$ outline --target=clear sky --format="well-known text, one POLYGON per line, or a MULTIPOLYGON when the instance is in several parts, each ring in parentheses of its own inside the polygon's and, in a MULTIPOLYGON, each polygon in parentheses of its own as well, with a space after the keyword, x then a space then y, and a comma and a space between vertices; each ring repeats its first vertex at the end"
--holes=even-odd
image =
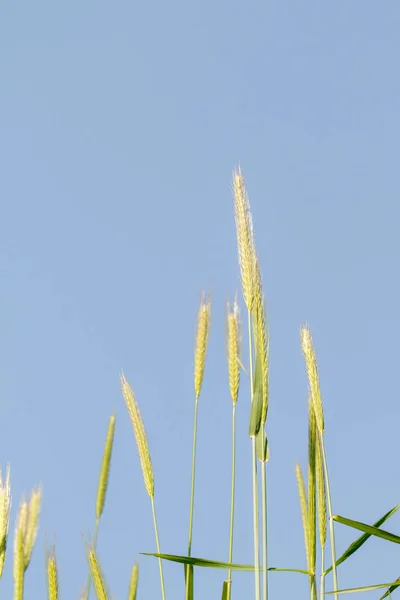
MULTIPOLYGON (((331 2, 300 0, 169 2, 86 1, 3 2, 0 11, 0 464, 12 463, 13 520, 23 492, 42 481, 44 494, 40 532, 27 578, 26 600, 45 597, 44 544, 56 540, 62 598, 77 598, 87 576, 82 537, 93 533, 97 481, 108 417, 114 409, 117 416, 115 449, 105 512, 99 535, 99 554, 115 599, 126 595, 131 566, 140 551, 155 551, 150 506, 143 483, 132 430, 118 385, 122 368, 136 392, 146 426, 155 470, 157 504, 162 551, 185 554, 188 524, 193 404, 193 342, 196 312, 202 287, 213 290, 213 319, 205 382, 199 408, 198 471, 193 555, 226 560, 228 552, 231 406, 227 382, 224 339, 224 304, 239 288, 231 189, 231 171, 239 162, 247 182, 268 305, 271 334, 271 391, 268 429, 271 451, 269 469, 270 565, 281 567, 306 567, 294 467, 298 459, 306 466, 307 387, 299 340, 299 325, 308 321, 316 345, 326 417, 326 439, 335 513, 371 523, 400 500, 398 466, 400 294, 399 187, 400 88, 398 74, 400 5, 398 0, 338 0, 331 2)), ((252 562, 250 447, 247 437, 248 395, 239 398, 238 489, 234 561, 252 562)), ((375 539, 338 571, 341 587, 388 581, 400 575, 398 548, 375 539)), ((308 597, 305 576, 271 574, 272 598, 308 597)), ((156 559, 140 557, 140 599, 160 598, 156 559)), ((197 598, 220 598, 223 572, 197 571, 197 598)), ((168 600, 183 598, 182 567, 168 564, 165 568, 168 600)), ((234 579, 233 600, 252 596, 252 574, 237 574, 234 579)), ((1 596, 12 597, 11 551, 7 560, 1 596)), ((357 535, 337 525, 338 553, 357 535)), ((395 516, 386 528, 398 533, 400 521, 395 516)))

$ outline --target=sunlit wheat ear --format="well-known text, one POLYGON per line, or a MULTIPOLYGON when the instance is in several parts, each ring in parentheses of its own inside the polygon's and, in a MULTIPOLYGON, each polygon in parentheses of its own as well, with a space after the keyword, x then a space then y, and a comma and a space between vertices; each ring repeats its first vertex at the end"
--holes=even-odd
POLYGON ((25 569, 28 567, 31 557, 38 530, 40 509, 41 505, 41 488, 32 491, 28 507, 28 517, 26 527, 25 544, 24 548, 25 562, 25 569))
POLYGON ((96 518, 99 519, 103 511, 105 502, 106 493, 108 485, 110 467, 115 429, 115 425, 116 419, 115 415, 111 415, 109 422, 104 450, 98 486, 96 505, 96 518))
POLYGON ((309 328, 306 326, 301 327, 301 343, 306 365, 307 374, 308 378, 310 391, 315 413, 316 421, 318 430, 322 434, 324 430, 324 419, 322 402, 317 364, 315 352, 311 335, 309 328))
POLYGON ((197 317, 197 326, 195 346, 194 371, 194 384, 196 400, 199 398, 203 380, 210 327, 211 313, 211 301, 210 297, 207 298, 203 292, 201 299, 197 317))
POLYGON ((10 477, 10 468, 8 464, 5 479, 4 481, 0 468, 0 579, 3 572, 6 553, 7 539, 9 527, 11 504, 10 477))
POLYGON ((239 167, 233 174, 234 211, 236 227, 239 265, 240 269, 243 296, 248 310, 252 312, 253 303, 255 295, 255 263, 256 253, 255 249, 252 218, 248 199, 241 171, 239 167))
POLYGON ((236 297, 232 308, 228 301, 227 306, 227 335, 227 356, 229 379, 230 392, 233 404, 236 404, 238 396, 240 380, 240 359, 241 331, 239 309, 236 297))
POLYGON ((94 549, 89 547, 86 543, 86 551, 90 574, 92 579, 93 585, 97 599, 98 600, 109 600, 109 598, 105 581, 98 559, 97 555, 94 549))
POLYGON ((58 583, 58 574, 56 558, 55 551, 53 547, 47 554, 47 578, 48 596, 48 600, 58 600, 59 596, 58 583))
POLYGON ((136 600, 138 583, 139 577, 139 568, 137 563, 135 563, 132 568, 130 583, 128 595, 128 600, 136 600))
POLYGON ((129 414, 132 423, 141 464, 145 486, 150 498, 154 498, 154 476, 145 429, 137 403, 132 390, 123 373, 121 376, 121 385, 122 391, 129 414))
POLYGON ((265 302, 262 287, 261 275, 258 260, 256 257, 255 262, 255 299, 253 309, 255 324, 255 341, 257 354, 260 358, 260 363, 262 387, 262 411, 261 422, 263 426, 266 422, 269 400, 269 333, 265 310, 265 302))
POLYGON ((297 480, 300 503, 302 520, 304 535, 306 556, 307 558, 307 566, 310 570, 310 560, 309 535, 308 511, 306 491, 303 477, 301 468, 297 463, 296 468, 296 476, 297 480))
POLYGON ((15 530, 14 545, 13 575, 14 583, 14 600, 22 600, 24 591, 25 558, 25 540, 28 517, 28 503, 24 500, 23 500, 18 511, 15 530))
POLYGON ((318 526, 321 548, 324 548, 326 543, 327 529, 327 508, 326 489, 320 440, 319 436, 317 435, 315 451, 316 473, 317 496, 318 500, 318 526))
POLYGON ((309 535, 310 571, 314 574, 315 572, 316 554, 316 467, 316 451, 317 435, 315 414, 311 398, 309 398, 309 445, 308 468, 308 523, 309 535))

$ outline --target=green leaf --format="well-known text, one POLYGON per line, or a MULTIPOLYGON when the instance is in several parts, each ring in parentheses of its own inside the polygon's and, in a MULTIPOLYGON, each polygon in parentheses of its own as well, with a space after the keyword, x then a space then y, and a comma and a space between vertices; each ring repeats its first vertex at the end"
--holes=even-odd
POLYGON ((361 522, 356 521, 339 516, 332 516, 333 520, 348 526, 359 530, 369 534, 394 543, 400 544, 400 537, 396 535, 386 531, 373 526, 368 525, 361 522))
POLYGON ((174 562, 198 567, 236 570, 237 571, 254 571, 254 566, 252 565, 240 564, 216 561, 193 557, 166 554, 150 553, 140 553, 147 556, 151 556, 174 562))
POLYGON ((223 588, 221 600, 231 600, 231 581, 229 581, 225 580, 223 584, 223 588))
POLYGON ((400 577, 398 577, 395 583, 391 585, 385 593, 385 594, 380 597, 380 600, 382 600, 388 596, 392 597, 391 596, 391 592, 392 592, 400 586, 400 577), (397 582, 399 583, 396 583, 397 582))
POLYGON ((186 600, 193 600, 194 598, 194 574, 193 565, 187 565, 186 570, 186 597, 185 595, 186 600))
POLYGON ((304 574, 305 575, 311 576, 312 574, 310 571, 298 569, 293 569, 279 568, 272 567, 268 568, 268 571, 287 572, 304 574))
POLYGON ((253 437, 257 435, 261 427, 262 411, 263 400, 262 393, 262 379, 261 362, 259 354, 257 354, 255 372, 254 377, 253 396, 250 413, 249 436, 253 437))
MULTIPOLYGON (((254 571, 254 566, 252 565, 216 561, 193 557, 166 554, 152 553, 141 553, 142 555, 155 557, 177 563, 199 567, 222 569, 237 571, 254 571)), ((310 571, 304 570, 269 567, 267 571, 287 572, 298 573, 307 575, 311 575, 310 571)))
MULTIPOLYGON (((346 560, 360 548, 372 535, 365 533, 352 543, 336 562, 336 566, 342 563, 346 560)), ((400 504, 398 504, 389 511, 379 519, 372 525, 375 527, 380 527, 383 523, 397 512, 400 508, 400 504)), ((332 569, 332 565, 325 571, 325 575, 329 573, 332 569)))
POLYGON ((256 450, 257 456, 260 462, 267 462, 269 459, 269 446, 264 427, 261 427, 258 432, 256 439, 256 450))
POLYGON ((386 587, 395 585, 395 582, 391 583, 385 583, 374 585, 355 588, 352 588, 335 591, 325 592, 326 595, 338 594, 351 593, 356 593, 366 591, 370 591, 386 587))

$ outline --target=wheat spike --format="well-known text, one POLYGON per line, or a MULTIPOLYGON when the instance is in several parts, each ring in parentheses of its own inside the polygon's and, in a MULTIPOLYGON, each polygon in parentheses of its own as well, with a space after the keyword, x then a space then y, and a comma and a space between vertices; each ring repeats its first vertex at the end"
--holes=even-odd
POLYGON ((229 379, 230 392, 233 403, 235 406, 237 401, 240 381, 240 320, 238 303, 236 297, 232 309, 228 301, 227 304, 227 356, 229 379))
POLYGON ((139 568, 137 563, 135 563, 132 568, 130 583, 128 595, 128 600, 136 600, 138 583, 139 577, 139 568))
POLYGON ((87 546, 86 545, 87 558, 90 572, 97 600, 108 600, 107 590, 103 574, 95 551, 87 546))
POLYGON ((322 401, 320 389, 319 378, 316 357, 310 330, 307 326, 303 326, 301 330, 301 343, 303 352, 305 359, 307 373, 308 377, 311 396, 314 408, 317 426, 320 434, 323 434, 324 430, 324 421, 322 401))
POLYGON ((28 507, 28 518, 26 527, 24 551, 25 559, 25 570, 28 566, 30 561, 33 548, 37 536, 41 499, 41 489, 37 489, 32 491, 28 507))
POLYGON ((115 429, 115 425, 116 419, 115 415, 111 415, 109 422, 103 455, 101 469, 99 478, 96 505, 96 518, 99 519, 103 511, 105 502, 106 493, 108 485, 110 467, 112 452, 115 429))
POLYGON ((255 341, 257 353, 260 357, 260 361, 262 388, 262 411, 261 422, 263 426, 266 422, 269 400, 269 333, 265 310, 265 301, 262 286, 261 275, 258 260, 256 257, 255 262, 255 299, 253 309, 255 324, 255 341))
POLYGON ((58 575, 56 559, 55 551, 54 547, 47 555, 47 574, 48 596, 48 600, 58 600, 59 596, 58 585, 58 575))
POLYGON ((238 255, 241 278, 243 296, 248 310, 252 311, 255 294, 255 265, 256 253, 255 249, 252 218, 248 199, 241 170, 240 168, 234 171, 233 176, 234 211, 237 236, 238 255))
POLYGON ((24 586, 25 562, 25 556, 24 551, 26 530, 28 518, 28 503, 23 500, 18 512, 15 531, 14 546, 13 576, 14 582, 14 600, 23 600, 24 586))
POLYGON ((144 426, 136 399, 130 386, 123 373, 121 376, 121 388, 133 427, 141 464, 145 486, 150 498, 154 498, 154 475, 148 445, 146 434, 144 426))
POLYGON ((198 400, 202 386, 209 335, 211 315, 211 299, 205 297, 203 292, 201 299, 197 317, 197 326, 195 346, 194 371, 194 385, 196 400, 198 400))
POLYGON ((10 477, 10 468, 8 464, 7 468, 5 481, 3 479, 1 469, 0 470, 0 579, 3 572, 6 553, 7 539, 9 527, 11 504, 10 477))
POLYGON ((306 491, 303 477, 301 468, 297 463, 296 468, 296 476, 298 487, 303 527, 305 544, 305 548, 307 560, 307 566, 310 570, 310 558, 309 535, 309 528, 308 511, 306 491))

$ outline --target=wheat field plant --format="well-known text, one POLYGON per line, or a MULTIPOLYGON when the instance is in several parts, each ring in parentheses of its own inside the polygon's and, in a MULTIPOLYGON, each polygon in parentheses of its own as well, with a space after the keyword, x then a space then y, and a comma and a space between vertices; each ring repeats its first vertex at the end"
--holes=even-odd
MULTIPOLYGON (((207 374, 207 356, 210 342, 212 297, 202 292, 195 321, 196 329, 193 344, 193 434, 191 451, 191 472, 190 501, 187 514, 187 544, 180 555, 172 554, 162 544, 162 523, 158 523, 156 507, 157 490, 151 452, 139 405, 146 402, 146 398, 137 398, 134 392, 134 382, 129 382, 124 373, 120 374, 120 398, 126 409, 125 416, 130 420, 145 490, 150 499, 155 552, 132 556, 130 573, 126 579, 126 594, 129 600, 146 600, 146 582, 139 577, 141 560, 153 561, 156 569, 158 563, 159 595, 160 600, 197 599, 195 581, 197 570, 213 570, 220 574, 220 600, 235 598, 235 583, 244 571, 253 574, 245 597, 257 600, 275 600, 269 588, 270 576, 282 578, 282 590, 285 577, 306 578, 310 600, 337 599, 347 593, 376 591, 376 598, 389 598, 400 585, 398 573, 389 581, 344 589, 340 587, 340 566, 361 549, 367 541, 376 537, 391 543, 400 544, 400 537, 381 527, 400 509, 400 504, 393 507, 374 523, 369 524, 334 514, 335 497, 330 485, 323 404, 323 384, 320 380, 316 348, 308 325, 300 326, 299 346, 304 358, 304 376, 308 383, 308 395, 299 399, 308 415, 308 449, 306 465, 294 464, 293 477, 297 482, 304 541, 304 556, 299 556, 299 565, 269 565, 269 550, 273 542, 269 538, 269 521, 274 517, 269 511, 267 479, 270 453, 267 431, 270 398, 270 354, 275 346, 270 338, 267 309, 260 262, 256 247, 252 213, 242 171, 234 169, 232 182, 233 214, 232 222, 236 227, 238 266, 240 276, 241 298, 232 289, 232 295, 225 308, 226 398, 219 400, 225 403, 227 418, 231 420, 230 437, 220 436, 220 442, 230 448, 230 486, 228 490, 219 490, 229 498, 229 535, 227 539, 225 556, 193 556, 192 547, 196 531, 196 514, 203 509, 196 499, 196 479, 198 414, 202 409, 202 387, 207 374), (246 403, 249 453, 240 464, 251 473, 251 505, 247 506, 248 515, 243 515, 236 509, 237 443, 237 402, 246 403), (247 564, 238 562, 240 539, 236 539, 236 521, 251 514, 252 523, 253 560, 247 564), (352 529, 354 541, 338 554, 335 536, 335 528, 342 525, 352 529), (182 585, 179 592, 167 588, 164 578, 165 568, 181 570, 182 585), (244 379, 250 384, 242 387, 244 379)), ((10 466, 4 474, 0 469, 0 578, 8 564, 13 573, 14 600, 23 600, 29 581, 29 571, 39 526, 42 492, 41 487, 33 489, 28 499, 23 498, 18 509, 15 525, 10 528, 11 494, 10 466)), ((99 538, 101 520, 106 508, 107 491, 110 484, 114 438, 117 433, 115 414, 111 414, 108 424, 93 511, 94 522, 91 535, 82 537, 82 560, 86 558, 87 578, 76 597, 82 599, 110 600, 114 598, 107 582, 107 569, 101 564, 101 545, 106 542, 99 538)), ((46 551, 44 567, 49 600, 62 599, 62 580, 68 576, 66 566, 58 563, 55 548, 46 551)))

